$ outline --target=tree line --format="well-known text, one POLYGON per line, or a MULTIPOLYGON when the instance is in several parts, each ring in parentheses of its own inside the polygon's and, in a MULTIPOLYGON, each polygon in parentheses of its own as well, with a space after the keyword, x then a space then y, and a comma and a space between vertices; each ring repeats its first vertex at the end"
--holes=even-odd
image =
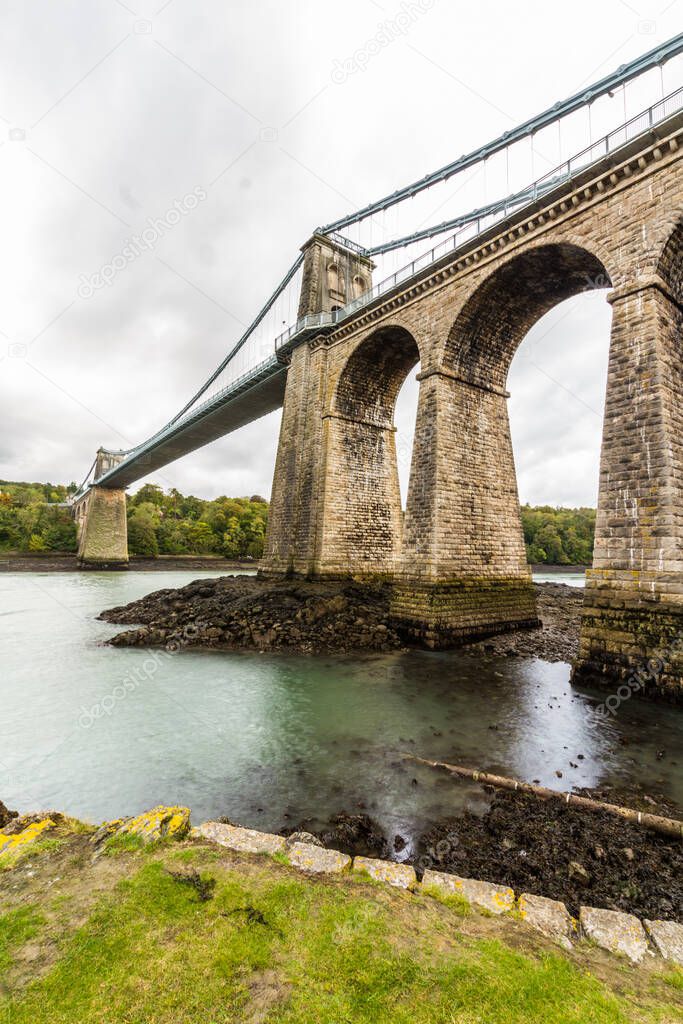
MULTIPOLYGON (((222 496, 210 501, 181 494, 176 488, 166 492, 155 484, 146 484, 127 498, 129 554, 150 557, 159 555, 212 554, 235 559, 262 557, 268 514, 268 502, 259 495, 237 498, 222 496)), ((71 552, 77 549, 76 528, 69 509, 61 506, 77 489, 75 484, 63 485, 0 481, 0 551, 71 552)), ((522 505, 521 514, 528 561, 533 564, 590 564, 592 560, 596 511, 590 508, 536 506, 522 505)))
POLYGON ((268 513, 268 502, 259 495, 239 498, 221 497, 208 501, 192 496, 185 496, 173 488, 167 493, 154 484, 146 484, 128 499, 128 545, 130 554, 154 557, 160 554, 215 554, 230 558, 260 558, 263 552, 268 513))
POLYGON ((528 562, 532 564, 579 565, 591 565, 593 556, 596 510, 592 508, 580 508, 574 509, 559 507, 522 505, 521 515, 528 562))
POLYGON ((77 546, 76 527, 69 509, 59 505, 78 489, 74 482, 67 486, 48 483, 33 483, 0 481, 0 551, 24 551, 39 552, 44 551, 67 552, 75 551, 77 546))

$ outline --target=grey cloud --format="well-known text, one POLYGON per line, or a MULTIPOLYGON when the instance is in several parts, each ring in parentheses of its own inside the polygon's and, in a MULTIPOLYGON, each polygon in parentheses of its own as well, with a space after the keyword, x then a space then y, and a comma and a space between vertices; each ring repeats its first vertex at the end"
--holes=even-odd
MULTIPOLYGON (((343 8, 302 0, 294 6, 263 0, 249 5, 175 0, 158 14, 161 0, 135 0, 135 15, 113 0, 37 0, 7 7, 0 45, 0 166, 5 184, 0 196, 0 269, 4 286, 0 320, 0 407, 2 411, 0 474, 6 478, 68 480, 84 475, 98 445, 134 444, 155 430, 179 408, 220 360, 268 294, 314 227, 441 164, 508 126, 505 115, 521 119, 573 89, 622 40, 634 36, 618 56, 623 61, 655 43, 636 36, 635 17, 621 5, 601 7, 579 0, 560 49, 547 45, 547 8, 531 0, 523 5, 526 17, 491 0, 466 10, 439 0, 404 38, 399 38, 342 86, 332 83, 332 67, 370 39, 385 14, 373 5, 354 0, 343 8), (81 274, 92 274, 122 248, 127 238, 197 185, 207 189, 207 199, 165 238, 88 301, 76 298, 81 274), (29 365, 7 355, 7 344, 29 344, 29 365), (12 125, 26 130, 26 140, 9 141, 12 125)), ((511 372, 511 415, 522 499, 584 502, 595 489, 600 419, 542 374, 530 359, 601 412, 606 344, 604 313, 586 303, 583 311, 559 322, 545 341, 527 339, 511 372)), ((274 414, 166 468, 156 479, 201 494, 270 492, 280 414, 274 414)), ((410 437, 417 390, 408 382, 396 417, 401 434, 410 437)), ((675 34, 675 12, 660 14, 655 3, 641 0, 642 16, 656 18, 658 39, 675 34)))

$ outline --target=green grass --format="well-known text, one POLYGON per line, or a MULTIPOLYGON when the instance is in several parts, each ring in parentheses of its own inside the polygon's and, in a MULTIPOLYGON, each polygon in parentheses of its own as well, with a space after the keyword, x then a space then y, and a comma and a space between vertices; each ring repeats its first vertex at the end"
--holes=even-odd
POLYGON ((105 840, 103 847, 104 855, 113 856, 123 852, 139 852, 144 848, 145 844, 143 839, 139 835, 128 833, 120 833, 112 836, 105 840))
POLYGON ((471 913, 471 906, 468 900, 461 894, 455 892, 451 893, 447 892, 438 886, 425 886, 421 891, 426 895, 448 907, 458 916, 463 918, 467 916, 471 913))
POLYGON ((45 920, 35 905, 28 905, 0 915, 0 974, 4 974, 12 963, 12 954, 14 950, 36 935, 45 920))
POLYGON ((45 838, 37 839, 30 843, 8 850, 0 855, 0 872, 9 871, 28 858, 45 853, 53 852, 59 849, 63 842, 63 838, 47 836, 45 838))
MULTIPOLYGON (((0 1019, 15 1024, 124 1024, 208 1024, 257 1019, 272 1024, 580 1024, 619 1024, 660 1019, 641 1007, 638 1015, 590 974, 577 968, 563 954, 525 955, 496 940, 458 933, 460 905, 453 915, 423 901, 391 901, 351 879, 338 884, 311 881, 267 862, 252 869, 246 876, 206 856, 204 877, 216 879, 212 898, 200 903, 192 887, 170 875, 165 864, 202 862, 202 853, 160 851, 160 860, 131 860, 129 875, 95 903, 83 925, 74 931, 62 930, 58 949, 36 979, 0 1003, 0 1019)), ((0 965, 9 966, 12 952, 37 934, 42 920, 33 906, 0 917, 0 965)))
POLYGON ((677 990, 683 991, 683 968, 678 968, 674 967, 670 972, 659 976, 664 983, 677 990))

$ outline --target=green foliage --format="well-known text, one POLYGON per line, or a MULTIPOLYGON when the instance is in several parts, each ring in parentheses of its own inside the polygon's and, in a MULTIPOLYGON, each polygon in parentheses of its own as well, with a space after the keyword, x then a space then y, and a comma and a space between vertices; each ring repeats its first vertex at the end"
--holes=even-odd
POLYGON ((153 556, 159 553, 171 555, 194 554, 215 554, 230 558, 259 558, 263 552, 268 510, 268 503, 258 495, 247 498, 230 498, 223 496, 211 501, 183 495, 174 488, 167 493, 154 484, 145 484, 135 495, 128 497, 128 533, 130 554, 153 556))
POLYGON ((39 552, 46 551, 71 552, 77 549, 76 526, 69 509, 60 506, 76 488, 76 484, 61 485, 0 481, 0 550, 13 550, 39 552))
POLYGON ((547 506, 533 507, 525 504, 521 509, 521 514, 528 561, 532 564, 542 563, 560 565, 588 565, 592 564, 596 510, 589 508, 573 509, 547 506))
MULTIPOLYGON (((151 557, 159 555, 212 554, 235 559, 260 558, 263 552, 268 515, 268 503, 260 495, 238 498, 220 497, 210 502, 172 489, 167 494, 156 484, 144 484, 135 495, 128 496, 128 545, 130 554, 151 557)), ((62 485, 0 481, 0 551, 76 551, 76 527, 68 508, 59 507, 76 488, 76 484, 62 485)), ((528 561, 533 564, 592 564, 596 511, 589 508, 574 509, 546 506, 535 507, 523 505, 521 512, 528 561)))

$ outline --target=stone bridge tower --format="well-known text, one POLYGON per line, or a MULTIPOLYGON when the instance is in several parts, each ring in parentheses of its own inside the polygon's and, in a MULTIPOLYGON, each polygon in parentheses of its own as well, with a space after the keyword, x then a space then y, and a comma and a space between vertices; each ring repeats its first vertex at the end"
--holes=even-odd
POLYGON ((78 533, 78 561, 81 568, 110 569, 119 569, 128 567, 126 496, 124 489, 97 486, 97 481, 109 470, 120 463, 127 453, 122 451, 109 451, 101 447, 97 452, 92 485, 81 498, 74 503, 73 511, 78 533))

